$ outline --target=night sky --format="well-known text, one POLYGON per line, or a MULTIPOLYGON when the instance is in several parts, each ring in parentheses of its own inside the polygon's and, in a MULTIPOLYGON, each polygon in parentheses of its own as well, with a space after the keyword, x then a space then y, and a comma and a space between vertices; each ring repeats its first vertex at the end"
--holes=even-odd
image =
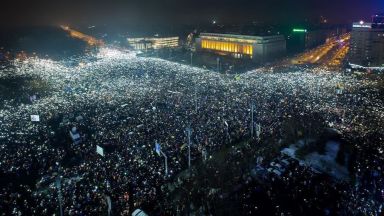
POLYGON ((10 0, 2 3, 0 17, 1 25, 54 25, 59 24, 82 25, 99 25, 103 24, 112 25, 139 25, 169 23, 174 24, 194 24, 208 22, 214 19, 221 23, 236 23, 256 21, 295 22, 306 19, 313 19, 323 14, 331 23, 348 23, 362 19, 369 19, 371 14, 384 11, 384 0, 378 0, 124 0, 34 0, 10 0))

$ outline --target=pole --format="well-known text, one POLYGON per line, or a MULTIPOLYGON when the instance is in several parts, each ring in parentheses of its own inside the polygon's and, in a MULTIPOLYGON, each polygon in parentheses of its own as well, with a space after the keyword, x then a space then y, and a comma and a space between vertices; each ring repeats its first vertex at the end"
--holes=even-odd
POLYGON ((163 151, 160 151, 163 156, 164 156, 165 162, 165 174, 167 177, 168 173, 168 164, 167 157, 163 151))
POLYGON ((197 86, 195 86, 195 112, 197 113, 198 106, 197 99, 197 86))
MULTIPOLYGON (((190 153, 191 141, 190 136, 191 138, 191 129, 189 125, 186 129, 186 130, 188 137, 188 172, 189 170, 188 174, 188 178, 190 181, 191 173, 191 168, 190 170, 191 164, 191 157, 190 153)), ((188 194, 187 198, 188 202, 187 209, 187 215, 189 216, 190 214, 190 197, 188 194)), ((190 182, 189 183, 190 185, 190 182)))
POLYGON ((111 204, 111 200, 110 196, 105 195, 107 196, 105 196, 107 202, 108 208, 108 216, 112 215, 111 214, 112 207, 111 204))
POLYGON ((191 128, 189 127, 187 127, 186 132, 187 130, 188 140, 188 167, 190 170, 191 162, 191 157, 190 153, 192 152, 190 152, 191 142, 190 135, 191 137, 191 128))
POLYGON ((220 72, 220 68, 219 70, 220 64, 220 59, 221 58, 217 57, 217 72, 220 72))
POLYGON ((258 141, 260 138, 261 132, 261 128, 260 124, 256 124, 256 133, 258 141))
POLYGON ((193 58, 193 53, 192 51, 190 55, 191 59, 190 57, 191 63, 190 63, 192 67, 193 63, 193 60, 192 62, 193 58))
POLYGON ((254 116, 253 118, 254 112, 254 106, 252 101, 251 108, 251 137, 253 140, 254 126, 254 116))
POLYGON ((58 192, 58 196, 60 211, 60 216, 63 216, 63 207, 62 200, 61 185, 61 177, 57 177, 56 181, 56 185, 58 192))

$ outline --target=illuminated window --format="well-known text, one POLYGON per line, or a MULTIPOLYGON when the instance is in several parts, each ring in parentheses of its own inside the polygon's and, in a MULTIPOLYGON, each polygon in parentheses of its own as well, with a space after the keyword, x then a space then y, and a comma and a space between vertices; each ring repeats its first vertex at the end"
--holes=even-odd
POLYGON ((252 45, 248 44, 239 44, 231 42, 219 41, 202 40, 201 45, 202 48, 207 49, 219 51, 223 51, 227 52, 243 54, 250 55, 252 56, 253 52, 253 48, 252 45))

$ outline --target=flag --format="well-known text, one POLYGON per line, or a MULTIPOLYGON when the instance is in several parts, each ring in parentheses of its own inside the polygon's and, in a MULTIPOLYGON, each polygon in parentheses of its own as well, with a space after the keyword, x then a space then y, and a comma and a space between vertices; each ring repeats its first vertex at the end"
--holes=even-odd
POLYGON ((104 149, 101 147, 97 145, 96 147, 96 151, 99 155, 104 156, 104 149))
POLYGON ((156 142, 155 145, 155 152, 160 156, 161 151, 161 147, 159 143, 156 142))

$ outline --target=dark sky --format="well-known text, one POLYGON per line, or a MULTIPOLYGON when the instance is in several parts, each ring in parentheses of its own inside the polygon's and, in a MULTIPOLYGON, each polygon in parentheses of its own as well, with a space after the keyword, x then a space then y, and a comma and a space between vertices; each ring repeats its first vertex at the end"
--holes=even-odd
POLYGON ((287 22, 291 22, 301 20, 305 18, 313 18, 322 15, 328 18, 331 23, 344 23, 362 19, 363 18, 368 19, 371 14, 377 12, 384 11, 384 0, 48 0, 2 0, 0 16, 0 25, 28 25, 32 24, 39 25, 63 23, 73 25, 97 25, 104 24, 127 25, 156 24, 160 23, 187 24, 203 23, 213 19, 223 23, 234 22, 266 21, 287 22))

